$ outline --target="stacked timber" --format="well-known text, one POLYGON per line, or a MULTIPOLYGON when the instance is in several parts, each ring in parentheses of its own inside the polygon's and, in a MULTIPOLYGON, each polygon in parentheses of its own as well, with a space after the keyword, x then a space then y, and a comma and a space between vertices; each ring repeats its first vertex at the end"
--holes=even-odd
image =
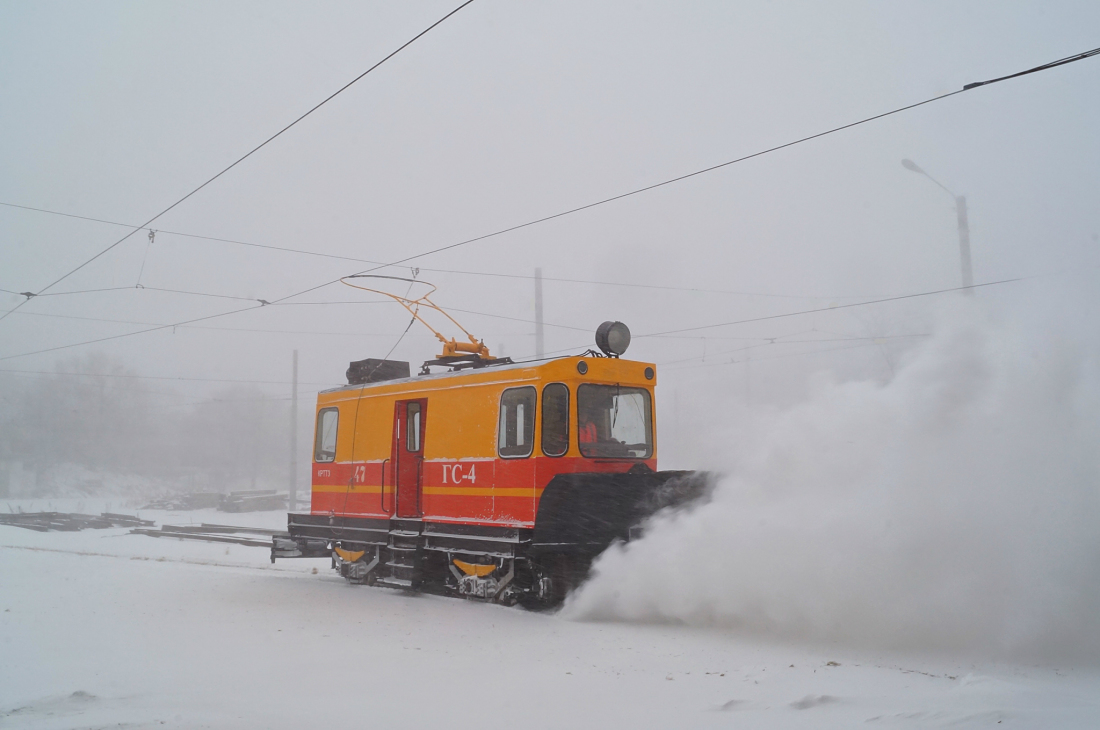
POLYGON ((219 511, 228 512, 234 512, 269 511, 287 509, 287 495, 278 493, 274 490, 251 490, 231 492, 223 497, 218 507, 219 511))
POLYGON ((0 513, 0 524, 4 524, 42 532, 51 531, 77 531, 85 529, 103 529, 119 527, 145 527, 155 525, 153 521, 139 519, 135 516, 110 513, 102 513, 98 516, 75 513, 45 512, 25 513, 19 512, 6 514, 0 513))

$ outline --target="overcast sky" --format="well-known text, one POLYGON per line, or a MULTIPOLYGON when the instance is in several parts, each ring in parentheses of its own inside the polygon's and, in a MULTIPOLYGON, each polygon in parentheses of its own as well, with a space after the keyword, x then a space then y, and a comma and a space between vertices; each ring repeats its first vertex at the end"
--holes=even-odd
MULTIPOLYGON (((0 323, 0 358, 247 307, 255 302, 163 292, 154 287, 270 301, 368 267, 359 262, 294 254, 174 235, 186 233, 386 262, 546 216, 996 77, 1096 47, 1100 6, 1093 2, 517 3, 475 1, 236 168, 157 221, 153 245, 142 231, 52 289, 50 293, 129 286, 127 290, 37 298, 0 323)), ((607 205, 418 260, 419 276, 439 286, 437 300, 498 354, 533 355, 533 283, 529 277, 541 265, 545 276, 670 287, 655 289, 546 281, 547 350, 583 350, 600 321, 617 318, 642 334, 955 286, 960 282, 954 201, 942 189, 899 165, 909 157, 969 202, 975 282, 1097 267, 1100 225, 1100 57, 980 89, 607 205)), ((447 13, 459 3, 87 3, 0 3, 0 202, 140 225, 447 13)), ((341 382, 348 360, 385 356, 409 321, 397 304, 304 304, 378 300, 338 284, 270 306, 179 328, 0 362, 2 369, 49 370, 60 360, 97 349, 144 374, 286 381, 292 349, 300 350, 303 392, 341 382)), ((629 356, 663 364, 665 388, 685 388, 706 371, 710 383, 740 384, 735 368, 674 370, 702 356, 772 339, 919 335, 924 301, 905 310, 875 307, 707 331, 708 339, 637 338, 629 356)), ((122 236, 128 228, 0 206, 0 289, 35 292, 122 236)), ((431 335, 416 324, 391 355, 418 363, 437 353, 431 335)), ((889 368, 881 351, 864 347, 844 354, 867 368, 889 368)), ((822 362, 801 344, 801 367, 808 372, 822 362)), ((1037 284, 1006 296, 1043 296, 1037 284)), ((0 292, 5 310, 24 298, 0 292)))

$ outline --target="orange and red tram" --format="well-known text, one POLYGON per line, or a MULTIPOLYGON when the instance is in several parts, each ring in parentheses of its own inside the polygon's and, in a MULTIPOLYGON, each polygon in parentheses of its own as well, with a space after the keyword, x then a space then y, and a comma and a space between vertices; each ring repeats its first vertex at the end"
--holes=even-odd
POLYGON ((689 472, 658 472, 654 398, 656 366, 595 353, 534 363, 515 363, 455 350, 425 364, 420 377, 410 377, 408 363, 372 360, 351 364, 348 385, 318 394, 310 513, 288 515, 289 538, 275 537, 271 558, 331 557, 333 567, 350 582, 450 593, 506 603, 553 605, 584 577, 593 559, 615 540, 628 540, 640 521, 660 508, 699 496, 704 479, 689 472), (426 374, 432 365, 450 366, 449 372, 426 374))

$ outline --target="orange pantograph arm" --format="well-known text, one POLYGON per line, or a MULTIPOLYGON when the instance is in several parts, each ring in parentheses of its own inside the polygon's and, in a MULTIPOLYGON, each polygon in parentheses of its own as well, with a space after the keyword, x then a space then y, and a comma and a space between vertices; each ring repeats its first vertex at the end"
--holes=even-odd
POLYGON ((491 359, 488 348, 448 313, 428 298, 438 289, 435 285, 427 282, 399 277, 383 276, 355 275, 343 278, 339 281, 350 287, 373 293, 381 294, 398 302, 417 320, 430 330, 444 346, 443 356, 452 356, 462 353, 476 354, 483 359, 491 359), (415 299, 351 283, 346 280, 352 278, 373 278, 403 281, 432 287, 427 293, 415 299), (425 307, 436 311, 444 316, 464 333, 471 344, 459 343, 453 337, 449 340, 428 323, 419 313, 419 307, 425 307))

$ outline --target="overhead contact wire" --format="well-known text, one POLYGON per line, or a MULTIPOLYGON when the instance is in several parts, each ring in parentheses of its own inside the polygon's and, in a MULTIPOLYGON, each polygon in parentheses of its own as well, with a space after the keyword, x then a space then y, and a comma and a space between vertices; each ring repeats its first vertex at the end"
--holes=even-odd
POLYGON ((826 312, 855 307, 924 297, 953 292, 958 292, 1023 281, 1038 277, 1026 276, 983 283, 896 296, 838 305, 758 317, 700 326, 636 335, 636 337, 654 337, 668 335, 770 320, 816 313, 826 312))
MULTIPOLYGON (((228 166, 138 227, 40 290, 38 294, 46 291, 94 261, 158 219, 194 195, 280 136, 347 89, 456 13, 474 1, 467 0, 432 24, 303 114, 228 166)), ((14 308, 17 309, 29 301, 29 297, 14 308)), ((12 311, 0 315, 0 320, 6 318, 12 311)))
MULTIPOLYGON (((257 304, 257 305, 187 320, 180 322, 152 327, 136 331, 75 343, 47 348, 35 351, 0 357, 1 361, 56 351, 84 345, 95 344, 127 337, 186 325, 239 313, 245 311, 261 308, 265 305, 257 304)), ((7 314, 11 314, 14 310, 9 310, 7 314)))
MULTIPOLYGON (((606 281, 543 276, 543 281, 674 291, 795 299, 831 299, 860 298, 854 295, 802 295, 714 289, 606 281)), ((289 253, 369 264, 389 265, 381 261, 273 245, 162 229, 158 229, 156 234, 171 235, 289 253)), ((102 219, 0 201, 1 206, 130 228, 138 227, 134 224, 102 219)), ((533 280, 533 276, 529 275, 422 267, 421 271, 473 276, 533 280)), ((132 287, 118 287, 118 289, 129 289, 132 287)))
MULTIPOLYGON (((560 218, 692 178, 819 138, 913 109, 963 93, 971 89, 1085 59, 1100 54, 1100 48, 1072 56, 1015 74, 985 81, 968 84, 961 89, 949 92, 807 136, 653 184, 550 215, 410 256, 356 273, 363 274, 394 266, 529 227, 560 218)), ((275 301, 280 301, 313 291, 337 282, 337 279, 275 301)))
MULTIPOLYGON (((1063 65, 1088 58, 1100 54, 1099 48, 1059 60, 1018 73, 985 81, 968 84, 959 90, 932 97, 928 99, 901 107, 847 124, 832 128, 823 132, 801 138, 797 140, 770 148, 658 183, 565 211, 460 242, 435 249, 356 273, 362 274, 397 265, 419 258, 431 255, 520 229, 565 216, 661 187, 735 164, 847 129, 938 101, 978 87, 1063 65)), ((966 289, 970 289, 1022 280, 1023 279, 1011 279, 1001 281, 916 294, 900 296, 834 306, 747 320, 742 322, 759 321, 807 313, 830 310, 917 297, 966 289)), ((0 361, 93 343, 144 333, 168 327, 164 326, 106 338, 78 343, 32 352, 0 357, 0 361)), ((275 304, 322 288, 340 282, 338 278, 274 300, 270 303, 275 304)), ((256 307, 250 307, 178 323, 174 326, 235 314, 256 307)), ((660 333, 652 333, 648 336, 683 332, 742 323, 734 322, 671 331, 660 333)), ((471 2, 472 0, 467 1, 412 40, 416 39, 471 2)), ((26 300, 1 316, 0 321, 24 304, 26 300)))

